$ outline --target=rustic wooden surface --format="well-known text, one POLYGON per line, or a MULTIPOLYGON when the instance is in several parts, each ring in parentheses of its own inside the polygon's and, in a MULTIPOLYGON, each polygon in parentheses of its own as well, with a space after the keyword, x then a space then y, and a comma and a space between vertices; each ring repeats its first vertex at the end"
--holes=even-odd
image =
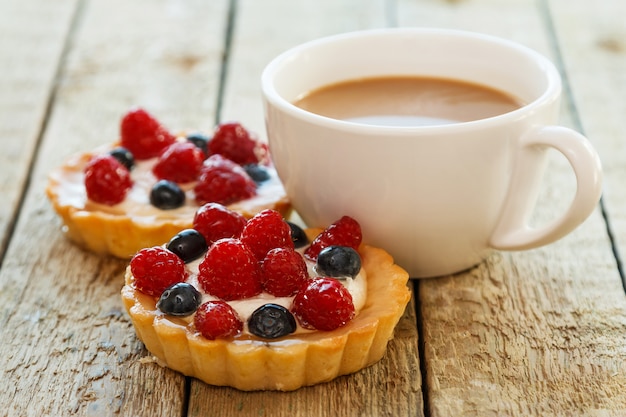
MULTIPOLYGON (((6 388, 0 391, 0 415, 17 416, 168 416, 172 415, 271 416, 579 416, 626 416, 626 304, 619 253, 626 252, 626 192, 623 187, 626 125, 626 3, 612 0, 375 0, 210 0, 57 0, 0 0, 0 191, 4 197, 0 212, 0 370, 6 388), (415 300, 410 304, 383 361, 360 373, 291 393, 244 393, 232 389, 211 387, 154 365, 135 336, 119 296, 125 262, 88 254, 68 243, 59 232, 60 225, 44 196, 45 175, 68 155, 115 139, 120 115, 135 103, 146 106, 169 126, 210 129, 218 120, 238 120, 264 136, 259 80, 262 67, 279 52, 300 42, 334 33, 385 26, 435 26, 476 30, 510 38, 550 56, 560 67, 566 83, 562 122, 585 132, 601 154, 606 176, 602 205, 577 231, 551 246, 521 253, 498 253, 473 270, 453 276, 415 282, 415 300)), ((553 158, 535 221, 549 219, 565 204, 573 189, 569 168, 557 157, 553 158)))

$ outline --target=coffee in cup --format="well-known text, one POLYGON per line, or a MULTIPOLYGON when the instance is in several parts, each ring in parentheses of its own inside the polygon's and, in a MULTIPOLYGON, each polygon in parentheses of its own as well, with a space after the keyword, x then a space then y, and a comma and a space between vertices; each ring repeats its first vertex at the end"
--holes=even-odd
MULTIPOLYGON (((261 76, 268 138, 277 171, 295 208, 308 226, 324 227, 346 214, 360 221, 365 242, 387 249, 414 279, 454 273, 474 266, 495 250, 524 250, 549 244, 571 232, 593 212, 601 193, 602 171, 598 155, 586 138, 571 129, 557 125, 561 87, 560 75, 552 63, 539 53, 511 41, 476 33, 443 29, 393 28, 348 33, 316 40, 288 50, 269 63, 261 76), (341 85, 383 83, 399 78, 450 84, 472 89, 495 91, 513 100, 513 107, 496 108, 494 114, 475 114, 466 119, 436 120, 416 126, 406 121, 390 125, 377 120, 351 120, 340 115, 324 113, 330 106, 322 103, 321 109, 306 109, 302 102, 326 90, 341 97, 341 85), (570 205, 546 225, 535 227, 530 224, 544 174, 548 148, 562 153, 573 169, 577 187, 570 205)), ((374 95, 376 100, 393 104, 383 89, 374 95)), ((358 104, 362 99, 348 96, 343 110, 358 104)), ((449 119, 445 114, 437 113, 423 116, 432 119, 449 119)), ((436 87, 434 101, 441 101, 442 89, 436 87)), ((463 106, 472 109, 473 101, 463 97, 463 106)))
POLYGON ((307 93, 294 102, 295 105, 307 111, 335 119, 367 124, 397 126, 422 126, 465 122, 492 117, 517 109, 523 105, 520 100, 505 93, 485 86, 458 80, 429 77, 407 76, 388 76, 350 80, 326 86, 307 93))

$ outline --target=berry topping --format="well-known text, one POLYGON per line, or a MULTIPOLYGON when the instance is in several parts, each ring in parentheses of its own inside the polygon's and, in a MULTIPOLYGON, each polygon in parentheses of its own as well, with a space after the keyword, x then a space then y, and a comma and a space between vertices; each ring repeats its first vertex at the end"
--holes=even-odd
POLYGON ((253 334, 262 338, 272 339, 284 336, 294 332, 297 327, 296 322, 292 314, 284 307, 278 304, 268 303, 258 308, 253 312, 248 321, 248 330, 253 334))
POLYGON ((208 293, 227 301, 252 297, 259 294, 262 290, 260 267, 258 262, 251 251, 239 240, 231 238, 218 240, 210 247, 205 257, 199 265, 198 281, 203 290, 208 293))
POLYGON ((255 183, 260 184, 270 179, 270 175, 268 170, 265 166, 257 164, 248 164, 243 166, 244 169, 248 175, 252 178, 255 183))
POLYGON ((125 198, 128 191, 132 185, 132 181, 128 169, 112 156, 107 154, 93 157, 87 164, 85 168, 85 176, 84 180, 87 196, 91 200, 97 203, 109 205, 114 205, 122 202, 125 198))
POLYGON ((185 229, 173 237, 166 246, 166 248, 177 255, 186 263, 190 262, 202 256, 208 247, 204 236, 196 230, 192 229, 185 229))
POLYGON ((361 269, 361 257, 357 251, 347 246, 328 246, 321 251, 317 257, 317 262, 315 265, 315 269, 318 274, 339 279, 348 277, 352 278, 356 277, 361 269))
POLYGON ((210 138, 204 134, 199 132, 195 132, 187 135, 186 139, 200 149, 207 158, 208 155, 208 145, 210 138))
POLYGON ((152 188, 150 194, 150 203, 154 206, 162 210, 174 209, 180 207, 184 204, 186 197, 184 191, 174 182, 166 180, 159 180, 152 188))
POLYGON ((224 205, 228 205, 254 196, 256 193, 256 184, 241 167, 232 161, 220 155, 212 155, 205 162, 198 181, 194 189, 197 203, 200 205, 210 202, 216 202, 224 205))
POLYGON ((143 109, 139 108, 128 112, 123 118, 121 122, 121 145, 126 148, 133 154, 136 159, 141 160, 158 156, 164 149, 175 141, 174 136, 169 133, 154 117, 143 109))
POLYGON ((321 250, 332 245, 347 246, 357 250, 362 240, 362 234, 360 226, 358 222, 349 216, 344 216, 332 224, 316 237, 310 246, 305 250, 305 256, 309 259, 315 261, 321 250))
POLYGON ((130 262, 130 268, 131 272, 134 277, 134 285, 140 291, 146 294, 156 296, 160 296, 165 289, 176 283, 183 282, 186 277, 185 264, 177 255, 162 247, 156 247, 142 249, 136 253, 130 262))
POLYGON ((291 237, 291 230, 289 226, 278 211, 270 209, 266 209, 257 214, 247 222, 243 230, 240 238, 243 243, 249 248, 259 261, 262 261, 270 250, 274 248, 295 248, 291 237))
POLYGON ((264 290, 270 294, 279 297, 285 297, 294 295, 302 286, 309 277, 307 267, 304 259, 301 254, 290 248, 275 248, 268 252, 261 266, 263 286, 264 290))
POLYGON ((127 149, 120 146, 121 147, 116 147, 110 151, 109 150, 109 155, 113 156, 119 162, 126 167, 129 171, 133 168, 135 163, 133 154, 127 149))
POLYGON ((193 314, 201 304, 202 294, 191 285, 187 283, 181 282, 168 287, 162 294, 156 305, 159 310, 166 314, 177 316, 187 316, 193 314))
POLYGON ((347 277, 353 278, 357 276, 361 268, 361 260, 357 251, 350 247, 342 246, 330 246, 323 249, 318 256, 316 266, 316 271, 321 275, 338 278, 347 277))
POLYGON ((266 158, 267 150, 256 140, 252 138, 248 130, 244 128, 241 124, 232 122, 219 125, 215 131, 213 137, 208 146, 210 156, 218 153, 240 165, 253 164, 258 163, 266 158))
POLYGON ((291 229, 291 237, 295 248, 300 248, 305 246, 310 242, 306 234, 302 228, 296 224, 288 221, 287 222, 291 229))
POLYGON ((206 338, 212 340, 219 338, 226 338, 235 336, 243 330, 243 323, 239 318, 237 314, 229 304, 219 301, 209 301, 201 305, 196 312, 194 319, 194 327, 206 338))
POLYGON ((242 231, 247 221, 243 215, 237 212, 228 209, 224 206, 218 203, 207 203, 198 209, 194 217, 193 223, 193 227, 203 235, 208 245, 222 238, 238 238, 242 231))
POLYGON ((179 183, 185 183, 195 181, 200 173, 205 157, 204 153, 192 143, 188 142, 176 142, 165 149, 158 159, 153 169, 154 175, 160 179, 164 179, 179 183))
POLYGON ((291 310, 302 326, 308 329, 315 329, 325 331, 330 331, 338 328, 344 325, 354 317, 355 311, 351 295, 347 289, 338 281, 332 278, 323 277, 310 280, 307 285, 298 292, 294 298, 291 310))

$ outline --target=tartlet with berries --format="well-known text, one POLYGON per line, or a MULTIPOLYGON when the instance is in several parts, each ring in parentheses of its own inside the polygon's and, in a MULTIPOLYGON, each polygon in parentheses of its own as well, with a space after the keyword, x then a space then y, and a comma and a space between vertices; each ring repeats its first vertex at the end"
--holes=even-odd
POLYGON ((288 199, 272 165, 267 145, 257 139, 239 123, 225 123, 217 126, 212 135, 195 132, 173 135, 153 116, 142 109, 134 109, 124 115, 121 122, 119 141, 91 151, 74 155, 50 173, 46 193, 53 207, 63 222, 63 230, 68 238, 83 247, 97 253, 129 258, 140 249, 162 243, 181 230, 192 227, 192 221, 197 208, 208 202, 221 203, 249 218, 265 209, 274 209, 286 215, 291 211, 288 199))
POLYGON ((363 244, 359 223, 346 215, 325 229, 303 229, 285 220, 275 210, 266 210, 243 222, 237 214, 215 204, 208 204, 200 209, 195 228, 180 232, 165 245, 141 249, 131 260, 126 272, 122 298, 139 338, 160 364, 213 385, 233 387, 242 390, 273 390, 288 391, 332 380, 338 376, 357 372, 381 359, 409 300, 408 273, 398 266, 386 251, 363 244))

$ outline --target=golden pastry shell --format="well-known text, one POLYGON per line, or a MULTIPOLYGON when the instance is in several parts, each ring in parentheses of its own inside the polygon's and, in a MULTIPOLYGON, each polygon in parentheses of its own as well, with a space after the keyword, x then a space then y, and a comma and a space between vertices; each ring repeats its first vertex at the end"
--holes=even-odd
MULTIPOLYGON (((212 385, 229 386, 242 390, 274 390, 287 391, 332 380, 339 376, 356 372, 377 362, 383 357, 389 340, 393 338, 394 329, 403 313, 410 298, 410 292, 407 286, 408 273, 394 263, 392 258, 386 251, 363 244, 359 249, 367 276, 367 298, 364 306, 351 322, 341 328, 328 332, 321 331, 287 336, 277 340, 264 340, 252 337, 223 340, 209 340, 194 332, 192 326, 183 321, 170 318, 156 309, 156 299, 135 290, 132 284, 133 278, 129 268, 126 272, 125 285, 122 290, 122 298, 139 338, 160 363, 185 375, 194 377, 212 385)), ((321 231, 308 229, 307 234, 313 237, 321 231)))

